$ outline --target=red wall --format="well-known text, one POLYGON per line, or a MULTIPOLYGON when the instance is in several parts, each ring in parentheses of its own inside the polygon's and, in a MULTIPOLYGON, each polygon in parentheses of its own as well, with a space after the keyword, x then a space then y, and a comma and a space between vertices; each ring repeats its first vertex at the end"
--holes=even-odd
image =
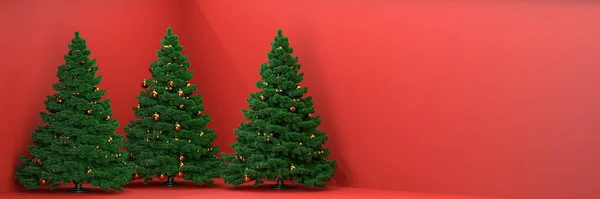
POLYGON ((191 60, 198 71, 196 81, 202 85, 207 106, 213 117, 213 125, 219 133, 219 144, 226 145, 234 139, 232 130, 242 121, 241 107, 247 106, 245 100, 258 77, 259 64, 266 60, 265 56, 277 28, 282 28, 289 37, 306 75, 305 83, 315 100, 316 110, 323 120, 322 128, 330 137, 328 144, 340 165, 334 183, 347 186, 534 199, 600 198, 600 144, 600 58, 600 3, 486 3, 399 3, 395 1, 373 0, 284 1, 280 0, 246 1, 197 1, 185 5, 184 24, 189 27, 194 40, 185 46, 194 49, 191 60))
POLYGON ((282 28, 294 47, 306 74, 305 85, 315 100, 315 106, 324 123, 321 127, 330 137, 328 144, 339 165, 333 184, 345 186, 532 199, 599 198, 600 194, 596 186, 600 183, 600 148, 597 121, 600 117, 600 92, 595 88, 600 82, 600 20, 600 5, 592 3, 436 3, 400 3, 382 0, 224 1, 114 0, 83 3, 74 0, 48 1, 24 0, 0 3, 0 37, 3 41, 0 51, 0 93, 0 128, 5 135, 0 141, 0 151, 4 158, 0 163, 0 192, 10 191, 15 185, 11 175, 18 153, 24 154, 31 141, 29 134, 40 121, 38 112, 44 109, 43 101, 56 80, 55 73, 74 31, 81 30, 88 43, 104 77, 101 87, 106 89, 116 115, 124 126, 133 117, 130 108, 136 101, 140 80, 148 76, 147 69, 166 26, 172 25, 179 32, 196 74, 194 82, 199 84, 219 137, 217 142, 229 153, 228 143, 234 139, 232 130, 242 121, 241 108, 247 106, 245 100, 259 76, 258 70, 277 28, 282 28))
MULTIPOLYGON (((107 90, 107 97, 111 99, 114 115, 121 121, 121 127, 125 125, 134 117, 131 108, 137 103, 135 96, 139 93, 141 79, 149 76, 148 69, 149 63, 156 58, 155 53, 161 46, 159 42, 165 32, 165 28, 170 25, 177 31, 181 26, 180 5, 168 0, 129 0, 125 2, 118 0, 91 1, 67 0, 44 1, 40 0, 0 1, 0 38, 2 45, 0 49, 0 131, 3 135, 0 139, 0 153, 2 157, 0 164, 0 193, 10 191, 17 187, 13 178, 13 169, 17 162, 17 154, 27 154, 27 145, 31 144, 30 134, 41 121, 38 112, 45 110, 44 101, 47 95, 54 93, 50 85, 58 81, 56 77, 57 67, 65 63, 62 56, 68 52, 68 46, 73 36, 74 31, 79 30, 88 43, 93 58, 97 58, 97 64, 100 68, 98 73, 104 76, 100 87, 107 90)), ((119 128, 117 133, 123 133, 123 129, 119 128)))

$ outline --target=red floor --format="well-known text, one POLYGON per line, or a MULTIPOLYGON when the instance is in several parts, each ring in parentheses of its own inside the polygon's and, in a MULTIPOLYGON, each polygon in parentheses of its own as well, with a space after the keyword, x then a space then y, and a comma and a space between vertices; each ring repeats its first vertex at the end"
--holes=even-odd
POLYGON ((55 199, 84 198, 88 199, 99 198, 122 199, 199 199, 203 198, 208 199, 224 199, 228 198, 249 199, 304 199, 308 198, 315 199, 325 198, 330 199, 392 199, 493 199, 484 197, 460 196, 419 193, 396 191, 391 191, 367 189, 340 187, 329 187, 326 189, 311 189, 300 186, 291 186, 295 189, 280 191, 271 190, 268 185, 264 185, 256 188, 251 185, 234 188, 227 185, 220 184, 214 187, 210 186, 205 186, 199 187, 192 184, 185 184, 179 187, 161 187, 158 183, 148 184, 149 185, 133 184, 127 186, 124 192, 112 192, 108 193, 97 189, 92 189, 90 193, 76 194, 64 192, 70 187, 59 188, 53 191, 45 190, 37 190, 14 193, 4 193, 0 194, 0 199, 55 199))

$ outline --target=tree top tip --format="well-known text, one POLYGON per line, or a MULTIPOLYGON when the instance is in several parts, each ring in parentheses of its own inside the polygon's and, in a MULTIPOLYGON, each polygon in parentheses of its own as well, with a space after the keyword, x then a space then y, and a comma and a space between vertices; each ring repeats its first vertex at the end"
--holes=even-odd
POLYGON ((282 29, 278 29, 277 32, 278 35, 282 35, 282 29))
POLYGON ((79 36, 80 38, 80 32, 79 31, 75 31, 74 34, 74 36, 78 38, 79 36))
POLYGON ((167 33, 172 34, 172 29, 173 28, 169 27, 166 29, 167 33))

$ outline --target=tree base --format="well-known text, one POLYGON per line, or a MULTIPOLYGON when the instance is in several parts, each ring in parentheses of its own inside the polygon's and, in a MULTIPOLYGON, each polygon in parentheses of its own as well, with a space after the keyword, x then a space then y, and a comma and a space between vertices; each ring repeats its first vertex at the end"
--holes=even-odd
POLYGON ((283 180, 277 180, 277 184, 271 187, 271 189, 276 190, 284 190, 291 189, 291 187, 284 185, 284 184, 283 180))
POLYGON ((72 193, 85 193, 89 192, 89 191, 81 187, 83 186, 81 184, 77 184, 76 183, 75 188, 68 190, 67 191, 67 192, 72 193))
POLYGON ((85 193, 89 192, 88 190, 81 188, 74 188, 70 190, 67 190, 67 192, 74 193, 85 193))
POLYGON ((180 185, 174 182, 166 182, 164 183, 160 186, 171 187, 175 187, 180 185))
POLYGON ((172 187, 179 186, 179 184, 175 183, 173 178, 172 177, 168 177, 168 178, 167 182, 163 183, 162 186, 168 187, 172 187))

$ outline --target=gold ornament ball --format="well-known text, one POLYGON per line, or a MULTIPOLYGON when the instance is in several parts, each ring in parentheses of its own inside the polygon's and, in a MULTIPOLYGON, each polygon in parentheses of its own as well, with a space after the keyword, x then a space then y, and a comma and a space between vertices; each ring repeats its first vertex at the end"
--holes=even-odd
POLYGON ((179 158, 180 161, 183 161, 185 159, 183 155, 180 155, 179 158))
POLYGON ((92 109, 87 109, 86 114, 91 115, 93 113, 92 109))
POLYGON ((184 166, 184 163, 182 162, 180 162, 179 165, 180 168, 184 166))
POLYGON ((114 139, 113 138, 109 136, 108 141, 109 142, 110 142, 114 139))
POLYGON ((39 184, 42 185, 46 185, 47 183, 46 179, 40 178, 39 180, 39 184))
POLYGON ((264 101, 266 99, 264 95, 260 95, 260 100, 264 101))
POLYGON ((138 110, 141 108, 141 105, 138 103, 134 109, 137 111, 138 110))
POLYGON ((200 132, 200 136, 204 136, 205 133, 204 132, 200 132))
POLYGON ((155 90, 153 90, 149 95, 149 97, 154 98, 156 98, 158 96, 158 92, 155 90))
POLYGON ((183 104, 179 104, 179 109, 185 109, 185 105, 183 104))
POLYGON ((177 131, 181 130, 181 128, 182 128, 180 124, 176 123, 174 126, 174 129, 177 131))
POLYGON ((296 111, 296 107, 293 107, 293 106, 288 109, 293 112, 296 111))
POLYGON ((92 169, 91 168, 87 168, 85 172, 85 174, 91 173, 92 171, 92 169))
POLYGON ((99 87, 95 86, 97 87, 94 87, 94 91, 100 91, 99 87))
POLYGON ((302 146, 304 144, 301 142, 299 142, 299 146, 302 146))
POLYGON ((160 119, 160 115, 158 113, 154 113, 152 116, 152 118, 154 121, 158 121, 160 119))
POLYGON ((313 133, 310 137, 310 139, 315 139, 316 137, 313 133))
POLYGON ((96 147, 96 149, 99 149, 100 148, 98 144, 96 147))
POLYGON ((106 121, 111 120, 111 117, 110 116, 106 116, 105 120, 108 120, 106 121))
POLYGON ((296 89, 301 89, 302 88, 299 84, 298 86, 297 84, 296 89))
POLYGON ((243 180, 245 181, 243 182, 249 182, 251 179, 247 176, 245 176, 243 180))
POLYGON ((169 87, 172 87, 174 83, 173 82, 172 80, 169 80, 167 84, 169 87))
POLYGON ((144 88, 148 88, 148 85, 146 79, 144 79, 141 84, 141 87, 144 88))
POLYGON ((181 89, 177 91, 177 94, 181 97, 183 97, 185 94, 181 89))
POLYGON ((186 87, 192 86, 190 85, 192 84, 188 81, 187 83, 186 81, 186 87))
POLYGON ((177 173, 177 177, 182 178, 184 177, 184 173, 180 171, 177 173))
POLYGON ((135 179, 140 179, 141 177, 139 173, 135 172, 132 174, 132 177, 135 179))
POLYGON ((164 180, 168 177, 164 174, 160 174, 158 178, 161 180, 164 180))
POLYGON ((297 167, 292 164, 290 168, 290 170, 292 170, 297 169, 295 168, 297 167))
POLYGON ((58 97, 54 100, 58 103, 62 103, 63 101, 64 100, 60 97, 58 97))
POLYGON ((270 142, 270 138, 267 137, 266 140, 266 142, 270 142))
POLYGON ((202 114, 202 111, 198 111, 196 114, 197 116, 198 114, 198 116, 202 114))
POLYGON ((157 140, 160 138, 159 135, 156 135, 155 138, 157 140))

